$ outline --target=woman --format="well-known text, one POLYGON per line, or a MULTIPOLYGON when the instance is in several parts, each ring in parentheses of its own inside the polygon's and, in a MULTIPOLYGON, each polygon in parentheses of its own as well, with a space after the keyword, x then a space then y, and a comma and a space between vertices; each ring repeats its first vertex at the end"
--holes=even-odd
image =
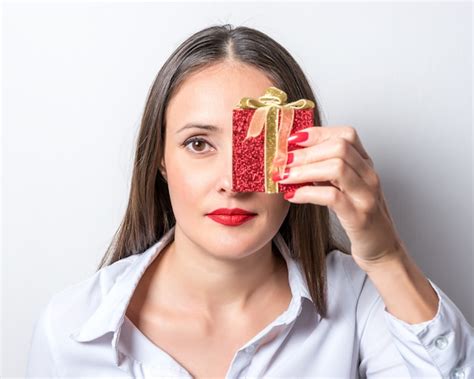
MULTIPOLYGON (((165 377, 325 377, 353 378, 360 377, 470 376, 474 359, 474 332, 456 306, 434 283, 427 279, 410 256, 398 234, 383 197, 379 177, 354 128, 348 126, 312 127, 295 134, 290 142, 300 147, 292 153, 287 178, 274 178, 282 183, 311 182, 315 185, 300 187, 293 194, 241 193, 232 191, 232 109, 243 96, 258 97, 271 85, 286 91, 290 100, 304 98, 316 101, 303 71, 283 47, 263 33, 251 28, 223 26, 205 28, 182 43, 161 68, 149 94, 139 134, 128 209, 115 239, 93 276, 55 295, 43 311, 35 327, 28 365, 28 376, 165 377), (255 215, 247 221, 231 227, 209 213, 222 208, 240 208, 255 215), (330 232, 329 208, 336 213, 351 242, 351 254, 336 243, 330 232)), ((315 108, 315 126, 321 126, 319 110, 315 108)))

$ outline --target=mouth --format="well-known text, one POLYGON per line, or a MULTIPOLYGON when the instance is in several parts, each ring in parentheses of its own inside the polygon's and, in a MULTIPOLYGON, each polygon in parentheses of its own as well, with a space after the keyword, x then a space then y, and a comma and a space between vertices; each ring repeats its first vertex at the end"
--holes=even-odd
POLYGON ((221 224, 229 226, 237 226, 251 220, 257 216, 257 213, 251 212, 251 211, 239 208, 219 208, 210 213, 206 215, 211 218, 211 219, 221 224))
POLYGON ((209 215, 256 215, 256 213, 244 209, 238 208, 219 208, 209 213, 209 215))
POLYGON ((244 224, 244 223, 253 219, 258 215, 254 214, 207 214, 207 216, 216 222, 228 226, 238 226, 244 224))

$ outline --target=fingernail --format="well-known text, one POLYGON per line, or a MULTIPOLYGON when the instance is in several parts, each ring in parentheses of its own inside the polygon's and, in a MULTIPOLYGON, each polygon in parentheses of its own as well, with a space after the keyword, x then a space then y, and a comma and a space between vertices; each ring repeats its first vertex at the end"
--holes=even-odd
POLYGON ((276 182, 276 181, 283 180, 287 178, 288 178, 289 174, 290 168, 285 168, 283 175, 284 176, 280 176, 278 172, 278 171, 273 173, 272 179, 276 182))
POLYGON ((288 191, 290 192, 286 192, 284 195, 284 199, 289 199, 293 197, 295 193, 295 191, 288 191))
POLYGON ((288 141, 290 143, 298 143, 306 141, 308 139, 309 133, 307 132, 298 132, 289 136, 288 141))
POLYGON ((287 164, 291 164, 292 163, 294 158, 294 154, 292 153, 288 153, 287 160, 287 164))

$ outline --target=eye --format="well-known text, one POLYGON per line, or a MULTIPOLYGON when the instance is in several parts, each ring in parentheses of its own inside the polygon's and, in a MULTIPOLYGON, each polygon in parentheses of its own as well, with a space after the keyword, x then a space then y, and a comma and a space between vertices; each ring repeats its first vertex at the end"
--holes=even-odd
POLYGON ((204 153, 202 152, 204 151, 199 149, 199 144, 203 145, 202 144, 202 143, 207 144, 210 146, 211 146, 205 139, 197 137, 192 137, 184 142, 183 145, 183 146, 187 148, 188 144, 192 144, 194 152, 200 154, 204 153), (195 147, 197 147, 197 150, 194 150, 195 147))

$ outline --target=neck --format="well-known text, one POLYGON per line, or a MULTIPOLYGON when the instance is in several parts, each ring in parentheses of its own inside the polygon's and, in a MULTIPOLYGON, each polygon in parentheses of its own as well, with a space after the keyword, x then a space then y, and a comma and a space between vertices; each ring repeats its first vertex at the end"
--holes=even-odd
POLYGON ((280 278, 286 267, 285 259, 278 253, 273 253, 271 241, 257 251, 246 254, 240 253, 240 258, 216 256, 195 245, 176 227, 174 240, 161 252, 159 257, 161 262, 157 268, 155 293, 160 293, 159 303, 165 305, 173 304, 173 308, 185 312, 199 313, 208 318, 245 311, 246 308, 271 292, 281 288, 278 284, 280 278))

